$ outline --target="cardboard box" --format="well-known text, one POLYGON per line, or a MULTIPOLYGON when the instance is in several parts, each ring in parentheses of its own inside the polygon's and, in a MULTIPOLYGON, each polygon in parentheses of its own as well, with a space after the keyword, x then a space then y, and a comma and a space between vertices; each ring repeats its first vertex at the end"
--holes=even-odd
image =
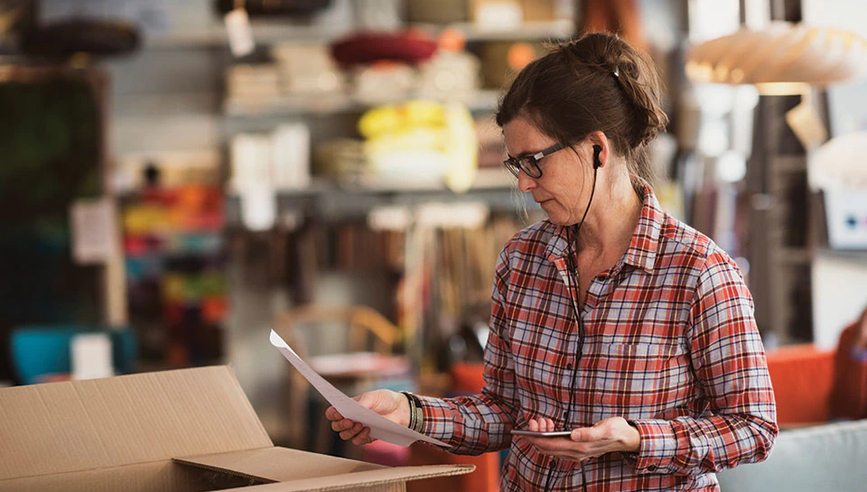
POLYGON ((468 22, 468 0, 439 0, 435 1, 427 0, 406 0, 406 7, 407 20, 412 23, 432 23, 443 24, 468 22))
POLYGON ((99 379, 4 388, 0 393, 0 492, 80 492, 123 491, 146 492, 233 490, 270 492, 352 490, 402 492, 408 480, 470 473, 474 467, 457 465, 398 467, 393 468, 274 446, 229 367, 219 366, 99 379))
POLYGON ((557 19, 557 0, 521 0, 521 4, 523 12, 523 20, 526 22, 553 21, 557 19))

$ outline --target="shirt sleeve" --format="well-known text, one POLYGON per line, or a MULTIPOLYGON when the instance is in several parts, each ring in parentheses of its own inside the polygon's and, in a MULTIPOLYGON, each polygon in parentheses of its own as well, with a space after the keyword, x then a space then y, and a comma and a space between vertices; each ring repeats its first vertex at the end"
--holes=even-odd
POLYGON ((759 462, 766 459, 778 433, 775 403, 764 350, 754 317, 752 298, 735 264, 725 253, 715 252, 708 257, 699 275, 695 296, 691 308, 691 326, 687 335, 691 346, 691 364, 708 407, 704 418, 680 417, 670 420, 652 419, 631 421, 641 436, 640 450, 634 458, 637 472, 690 475, 717 472, 745 463, 759 462))
POLYGON ((506 307, 506 292, 509 268, 505 249, 501 254, 497 266, 492 297, 492 313, 489 334, 485 349, 484 372, 485 385, 480 394, 469 396, 443 399, 419 396, 423 412, 423 433, 455 447, 449 451, 460 454, 475 454, 507 448, 512 440, 510 432, 514 425, 518 409, 513 359, 510 351, 506 307))

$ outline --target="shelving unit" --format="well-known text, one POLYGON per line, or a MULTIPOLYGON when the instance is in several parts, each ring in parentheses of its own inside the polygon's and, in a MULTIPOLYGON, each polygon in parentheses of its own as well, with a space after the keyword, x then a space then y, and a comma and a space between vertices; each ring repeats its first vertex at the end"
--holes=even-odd
MULTIPOLYGON (((472 23, 455 23, 443 25, 419 23, 406 25, 404 29, 418 29, 435 36, 446 28, 456 29, 462 33, 467 42, 514 40, 541 40, 571 37, 575 32, 574 22, 566 19, 551 21, 526 22, 516 28, 502 29, 482 26, 472 23)), ((259 44, 267 45, 292 41, 311 41, 328 42, 350 33, 352 29, 337 27, 316 27, 257 21, 253 20, 252 24, 254 40, 259 44)), ((182 48, 191 48, 208 49, 229 47, 225 26, 218 24, 204 28, 154 36, 145 39, 145 48, 159 50, 182 48)))
MULTIPOLYGON (((397 187, 393 185, 341 186, 323 179, 315 180, 308 189, 278 192, 278 215, 300 213, 329 220, 346 219, 364 219, 370 211, 378 207, 397 205, 411 207, 432 202, 453 203, 479 202, 486 205, 493 212, 513 212, 520 209, 531 211, 539 209, 538 204, 521 197, 515 186, 513 177, 502 169, 484 169, 479 171, 475 184, 467 193, 457 194, 438 184, 410 185, 397 187)), ((229 225, 240 225, 239 195, 230 191, 227 206, 227 221, 229 225)))
MULTIPOLYGON (((340 93, 288 96, 258 100, 239 100, 227 99, 223 105, 223 113, 228 118, 291 117, 309 115, 324 115, 342 113, 359 113, 371 108, 376 104, 361 101, 351 95, 340 93)), ((447 100, 465 104, 472 111, 495 111, 498 102, 499 92, 494 90, 480 90, 470 94, 450 96, 447 100)), ((446 102, 445 98, 438 98, 418 97, 422 99, 432 99, 446 102)))
MULTIPOLYGON (((314 41, 327 42, 340 37, 349 33, 350 29, 329 28, 253 22, 253 37, 258 44, 270 44, 293 41, 314 41)), ((228 38, 225 27, 219 24, 204 29, 187 31, 155 36, 145 39, 145 48, 150 49, 163 50, 181 48, 216 49, 221 48, 228 49, 228 38)))
POLYGON ((454 23, 446 25, 424 24, 410 24, 409 28, 418 28, 431 33, 437 33, 446 28, 458 29, 468 42, 515 40, 539 40, 567 38, 575 34, 574 22, 567 19, 561 19, 552 21, 525 22, 520 26, 514 29, 510 28, 505 29, 482 26, 471 23, 454 23))

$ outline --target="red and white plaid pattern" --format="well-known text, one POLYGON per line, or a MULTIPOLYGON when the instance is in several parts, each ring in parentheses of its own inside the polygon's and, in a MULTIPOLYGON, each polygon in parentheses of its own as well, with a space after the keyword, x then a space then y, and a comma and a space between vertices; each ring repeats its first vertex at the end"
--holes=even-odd
POLYGON ((752 298, 733 260, 709 239, 662 211, 650 187, 644 183, 643 209, 627 253, 609 272, 592 279, 581 315, 585 332, 582 357, 577 361, 579 339, 570 296, 577 296, 566 268, 567 241, 564 229, 545 220, 520 232, 506 245, 499 258, 492 298, 492 318, 485 359, 485 386, 480 395, 447 399, 422 397, 425 434, 455 446, 454 452, 472 454, 511 448, 502 479, 503 491, 543 490, 550 470, 554 469, 550 490, 626 491, 643 490, 720 490, 714 472, 766 458, 778 432, 774 399, 761 340, 754 320, 752 298), (561 429, 585 427, 612 416, 621 416, 636 424, 641 436, 641 448, 636 457, 613 453, 581 463, 543 456, 524 440, 511 438, 510 429, 527 427, 528 418, 548 417, 561 429), (572 418, 565 422, 570 394, 575 389, 572 418), (572 382, 573 364, 577 363, 576 380, 572 382))

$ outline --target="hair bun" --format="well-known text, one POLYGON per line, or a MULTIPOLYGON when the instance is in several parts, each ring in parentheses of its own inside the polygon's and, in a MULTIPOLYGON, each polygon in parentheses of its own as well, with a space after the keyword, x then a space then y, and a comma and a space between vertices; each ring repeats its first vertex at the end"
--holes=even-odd
POLYGON ((660 130, 664 130, 669 121, 667 116, 660 107, 661 92, 658 80, 646 80, 652 77, 657 77, 651 63, 640 53, 631 48, 621 40, 619 53, 607 53, 613 57, 605 62, 605 66, 612 67, 611 71, 622 90, 627 100, 634 108, 632 129, 630 143, 633 147, 646 145, 655 138, 660 130))

